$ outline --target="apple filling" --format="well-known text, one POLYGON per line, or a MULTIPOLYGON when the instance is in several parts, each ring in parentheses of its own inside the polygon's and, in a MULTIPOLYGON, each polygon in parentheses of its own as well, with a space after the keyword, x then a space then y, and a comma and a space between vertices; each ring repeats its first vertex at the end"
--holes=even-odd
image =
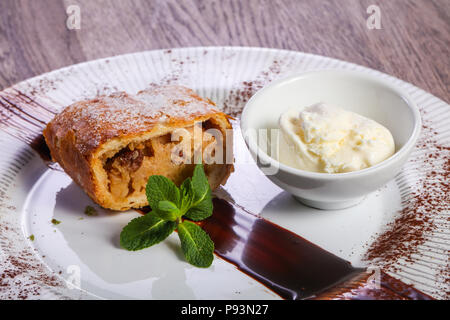
MULTIPOLYGON (((105 168, 108 178, 108 188, 113 197, 120 199, 140 195, 145 192, 146 184, 149 176, 154 175, 162 175, 172 180, 176 185, 180 185, 186 178, 191 176, 195 165, 193 160, 195 154, 201 154, 203 160, 208 151, 214 158, 215 148, 217 141, 215 136, 205 131, 211 128, 218 129, 210 119, 202 123, 201 132, 201 145, 195 142, 195 138, 190 139, 186 139, 182 136, 177 139, 179 141, 173 141, 172 133, 165 134, 140 143, 131 143, 113 156, 105 161, 104 170, 105 168), (201 146, 201 153, 198 152, 201 146)), ((221 164, 211 163, 204 166, 206 175, 221 164)), ((187 127, 185 133, 188 132, 190 137, 194 137, 194 127, 187 127)), ((222 164, 225 157, 223 153, 222 164)))

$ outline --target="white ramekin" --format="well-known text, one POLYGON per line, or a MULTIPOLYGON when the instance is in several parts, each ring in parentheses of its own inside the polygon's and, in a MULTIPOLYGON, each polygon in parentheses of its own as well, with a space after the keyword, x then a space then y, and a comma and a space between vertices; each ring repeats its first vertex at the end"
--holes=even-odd
POLYGON ((322 209, 341 209, 358 204, 366 195, 384 185, 398 174, 415 145, 421 131, 421 120, 418 108, 405 92, 373 76, 352 71, 330 70, 320 70, 301 74, 277 81, 261 89, 247 102, 241 117, 241 127, 247 146, 258 165, 274 183, 293 195, 303 203, 309 206, 322 209), (293 107, 312 105, 318 102, 330 103, 358 113, 379 122, 390 130, 396 144, 396 153, 384 161, 372 167, 354 172, 333 174, 310 172, 294 168, 279 162, 265 151, 258 139, 258 134, 248 134, 261 129, 278 129, 278 119, 282 112, 293 107))

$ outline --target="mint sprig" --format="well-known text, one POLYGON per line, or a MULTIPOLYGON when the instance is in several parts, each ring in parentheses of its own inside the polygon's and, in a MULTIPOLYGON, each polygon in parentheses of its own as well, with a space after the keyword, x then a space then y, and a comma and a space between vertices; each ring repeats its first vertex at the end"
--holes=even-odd
POLYGON ((186 260, 194 266, 205 268, 210 266, 213 260, 214 244, 206 232, 194 223, 183 219, 187 218, 191 220, 198 221, 205 219, 212 215, 213 209, 211 190, 202 165, 196 164, 192 178, 188 178, 178 187, 169 179, 163 176, 157 175, 149 177, 146 188, 146 195, 152 211, 144 216, 133 219, 122 231, 120 237, 120 245, 126 249, 134 251, 149 247, 162 241, 177 229, 181 243, 181 247, 186 260))

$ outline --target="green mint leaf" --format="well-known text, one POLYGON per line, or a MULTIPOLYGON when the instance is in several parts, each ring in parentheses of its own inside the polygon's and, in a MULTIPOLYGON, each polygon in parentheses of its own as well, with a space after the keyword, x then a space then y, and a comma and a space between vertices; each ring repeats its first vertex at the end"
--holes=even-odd
POLYGON ((208 181, 202 164, 197 164, 195 167, 192 178, 192 183, 194 190, 195 198, 196 200, 204 196, 210 188, 209 183, 208 181))
POLYGON ((163 176, 158 175, 154 175, 149 177, 146 187, 146 194, 149 204, 152 209, 157 209, 160 201, 168 200, 176 204, 180 203, 180 192, 177 186, 169 179, 163 176))
POLYGON ((88 205, 88 206, 85 207, 84 213, 88 216, 98 216, 98 212, 97 211, 94 207, 88 205))
POLYGON ((158 209, 162 211, 170 212, 179 211, 178 207, 172 202, 167 200, 163 200, 158 203, 158 209))
POLYGON ((212 202, 211 191, 209 190, 202 199, 202 200, 195 202, 191 208, 186 212, 185 216, 190 219, 194 221, 198 221, 203 220, 211 216, 213 211, 213 206, 212 202))
POLYGON ((61 221, 54 219, 52 219, 51 222, 52 224, 57 225, 61 223, 61 221))
POLYGON ((179 207, 182 214, 183 215, 187 212, 192 205, 192 204, 194 200, 194 193, 191 178, 186 178, 180 186, 180 202, 179 207))
POLYGON ((124 227, 120 235, 120 245, 127 250, 134 251, 143 249, 149 247, 162 241, 170 235, 176 229, 176 223, 172 221, 165 221, 151 213, 141 216, 130 221, 127 226, 124 227))
POLYGON ((212 199, 211 194, 211 189, 202 164, 197 164, 194 170, 191 183, 194 195, 194 199, 189 210, 185 214, 186 217, 192 220, 197 221, 205 219, 212 215, 213 209, 212 199))
POLYGON ((194 223, 188 221, 184 221, 178 225, 178 233, 181 243, 182 250, 187 261, 191 264, 197 267, 205 268, 211 265, 213 260, 214 244, 207 233, 194 223))
POLYGON ((159 217, 164 220, 171 221, 176 221, 176 219, 182 216, 182 215, 180 211, 176 205, 172 202, 167 200, 163 200, 158 203, 158 207, 154 210, 151 211, 159 217))

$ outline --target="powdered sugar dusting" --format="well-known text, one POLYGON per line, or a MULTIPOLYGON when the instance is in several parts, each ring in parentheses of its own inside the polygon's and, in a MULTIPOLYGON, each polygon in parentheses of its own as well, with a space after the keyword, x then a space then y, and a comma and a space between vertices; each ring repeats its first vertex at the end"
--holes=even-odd
POLYGON ((168 85, 149 88, 134 95, 123 92, 119 92, 114 94, 76 103, 68 107, 55 117, 51 124, 55 128, 58 137, 65 135, 69 129, 76 133, 78 147, 82 154, 95 148, 105 141, 116 136, 147 131, 157 122, 161 122, 160 119, 171 120, 187 120, 216 111, 212 102, 199 97, 192 90, 185 87, 174 85, 168 85))
POLYGON ((204 100, 195 94, 192 90, 179 86, 172 85, 170 86, 165 86, 157 87, 151 90, 145 90, 138 93, 135 97, 138 101, 142 102, 144 106, 144 117, 146 112, 160 116, 164 115, 170 118, 183 118, 191 114, 202 114, 210 112, 212 106, 215 106, 210 101, 204 100))

